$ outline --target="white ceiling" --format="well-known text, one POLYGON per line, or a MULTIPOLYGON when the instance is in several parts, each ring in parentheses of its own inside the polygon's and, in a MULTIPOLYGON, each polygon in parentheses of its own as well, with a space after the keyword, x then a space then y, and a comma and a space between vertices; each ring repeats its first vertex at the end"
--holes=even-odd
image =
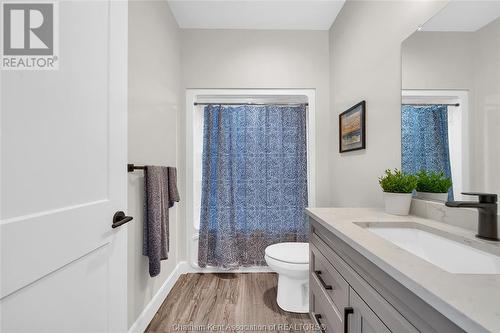
POLYGON ((183 0, 167 0, 180 28, 203 29, 258 29, 281 30, 328 30, 344 4, 345 0, 314 0, 304 1, 272 0, 268 1, 260 0, 235 0, 217 1, 207 0, 203 1, 183 0))
POLYGON ((494 20, 500 16, 500 0, 486 1, 461 1, 452 1, 442 10, 423 25, 420 31, 476 31, 494 20))

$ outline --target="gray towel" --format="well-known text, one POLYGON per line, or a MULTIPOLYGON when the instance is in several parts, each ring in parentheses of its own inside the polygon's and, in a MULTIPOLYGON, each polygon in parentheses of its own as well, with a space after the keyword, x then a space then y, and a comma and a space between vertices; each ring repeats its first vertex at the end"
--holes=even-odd
POLYGON ((176 184, 177 180, 177 175, 176 168, 172 167, 152 166, 146 166, 145 171, 145 214, 143 230, 143 255, 148 256, 149 260, 149 273, 151 277, 157 276, 160 272, 161 268, 160 261, 168 259, 169 241, 169 208, 180 200, 176 184))

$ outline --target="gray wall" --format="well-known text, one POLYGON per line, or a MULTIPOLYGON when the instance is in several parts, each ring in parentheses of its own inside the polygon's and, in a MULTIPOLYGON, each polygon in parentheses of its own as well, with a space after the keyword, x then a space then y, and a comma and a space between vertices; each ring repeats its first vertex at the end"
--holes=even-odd
POLYGON ((474 33, 468 32, 416 32, 403 42, 402 47, 402 85, 403 89, 440 89, 444 90, 459 89, 472 89, 473 82, 473 54, 472 45, 474 33))
POLYGON ((335 148, 330 127, 329 92, 329 62, 328 31, 291 31, 227 30, 182 30, 182 79, 184 88, 316 88, 316 94, 316 206, 330 206, 330 183, 331 167, 330 158, 335 148))
MULTIPOLYGON (((182 93, 180 87, 180 32, 176 22, 171 13, 166 1, 129 1, 129 42, 128 153, 129 163, 177 166, 179 161, 178 150, 179 116, 182 93)), ((138 171, 128 175, 128 213, 135 218, 128 226, 128 270, 129 326, 133 324, 137 318, 168 277, 184 253, 184 234, 179 222, 179 212, 182 208, 182 201, 170 210, 170 251, 168 260, 162 262, 161 274, 154 278, 149 278, 147 257, 142 256, 143 194, 143 171, 138 171)), ((178 183, 183 183, 181 178, 178 183)))
POLYGON ((331 148, 332 162, 330 171, 331 177, 331 192, 333 206, 381 206, 383 201, 378 179, 385 169, 400 167, 401 142, 400 135, 401 73, 401 43, 422 24, 440 10, 447 2, 398 1, 347 1, 330 30, 330 80, 331 119, 330 128, 334 138, 338 141, 338 114, 362 100, 367 101, 367 149, 362 151, 338 154, 338 142, 331 148))

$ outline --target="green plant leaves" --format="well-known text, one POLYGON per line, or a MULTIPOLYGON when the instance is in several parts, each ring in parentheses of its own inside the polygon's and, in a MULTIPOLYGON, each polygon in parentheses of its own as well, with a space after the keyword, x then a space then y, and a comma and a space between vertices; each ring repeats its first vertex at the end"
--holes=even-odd
POLYGON ((450 178, 445 177, 444 172, 432 172, 421 170, 416 174, 417 178, 417 183, 416 190, 420 192, 441 193, 447 193, 452 186, 452 182, 450 178))
POLYGON ((384 192, 397 193, 410 193, 416 188, 417 184, 417 178, 415 175, 407 174, 398 169, 394 169, 394 171, 388 170, 385 171, 385 175, 379 178, 379 183, 382 188, 384 192))

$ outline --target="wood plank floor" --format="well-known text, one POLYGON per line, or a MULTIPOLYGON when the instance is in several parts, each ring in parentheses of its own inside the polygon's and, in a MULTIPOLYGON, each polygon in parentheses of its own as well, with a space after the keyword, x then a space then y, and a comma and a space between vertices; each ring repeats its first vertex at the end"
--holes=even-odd
POLYGON ((176 283, 145 331, 149 333, 186 332, 221 332, 288 332, 315 331, 311 328, 312 322, 307 314, 298 314, 286 312, 280 309, 276 303, 276 297, 277 275, 273 273, 229 273, 217 274, 209 273, 203 274, 183 274, 176 283))

